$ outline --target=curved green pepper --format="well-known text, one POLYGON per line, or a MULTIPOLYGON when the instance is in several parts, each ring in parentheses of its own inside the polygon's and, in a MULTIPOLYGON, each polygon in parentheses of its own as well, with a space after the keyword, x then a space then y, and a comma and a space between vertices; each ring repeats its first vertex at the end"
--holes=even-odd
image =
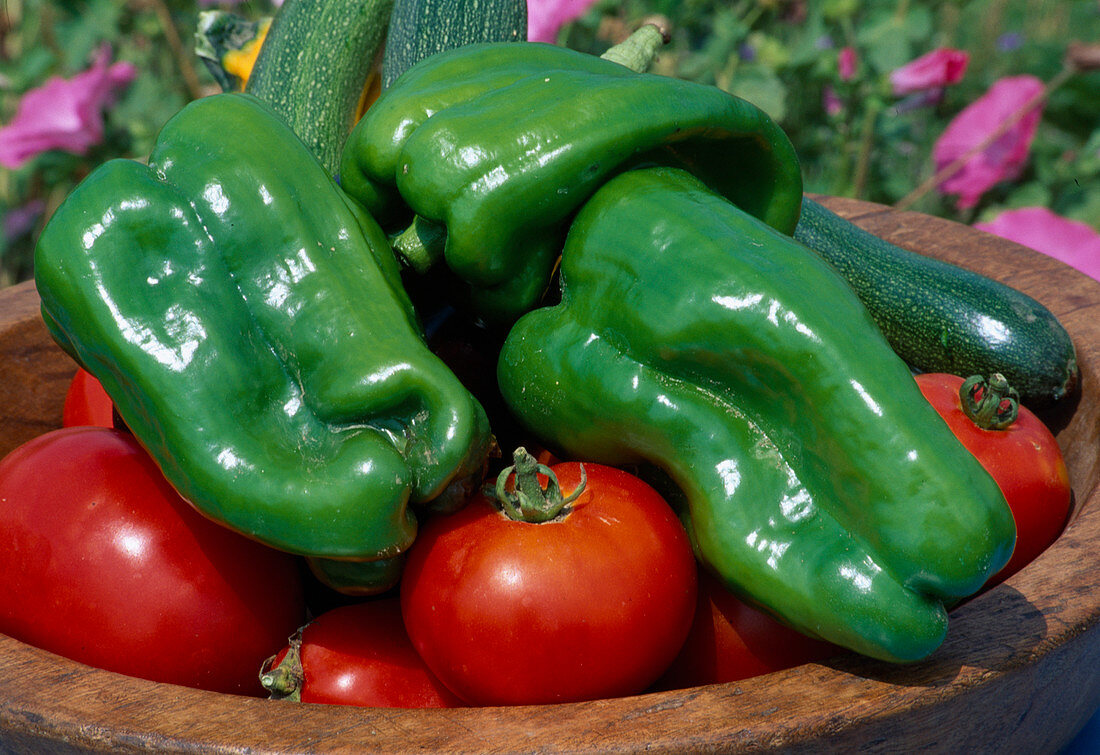
POLYGON ((386 90, 355 128, 345 145, 340 174, 342 187, 385 224, 408 224, 412 214, 446 225, 445 260, 451 271, 474 288, 474 304, 507 320, 532 307, 545 288, 570 216, 593 192, 613 174, 633 165, 656 163, 684 167, 742 208, 782 231, 792 232, 798 220, 802 187, 797 157, 786 135, 758 108, 718 89, 668 77, 638 73, 618 63, 552 45, 518 42, 469 45, 432 56, 411 68, 386 90))
POLYGON ((246 95, 222 94, 194 101, 164 126, 147 166, 127 159, 107 162, 80 184, 54 215, 37 244, 35 267, 43 315, 57 342, 101 380, 125 421, 181 494, 209 517, 274 547, 311 556, 366 561, 398 555, 413 541, 417 525, 408 503, 448 505, 462 501, 479 478, 490 441, 487 419, 480 405, 424 344, 414 312, 400 284, 398 266, 381 228, 346 197, 304 145, 268 107, 246 95))
POLYGON ((649 462, 665 471, 685 495, 685 521, 702 562, 739 593, 804 632, 884 660, 909 661, 927 656, 942 642, 946 628, 946 606, 976 591, 1010 557, 1015 537, 1013 518, 997 486, 923 399, 907 367, 892 351, 848 285, 810 250, 745 213, 681 170, 654 168, 623 173, 605 184, 576 216, 562 255, 560 304, 528 313, 512 328, 501 353, 497 376, 507 403, 531 430, 572 455, 613 464, 649 462))

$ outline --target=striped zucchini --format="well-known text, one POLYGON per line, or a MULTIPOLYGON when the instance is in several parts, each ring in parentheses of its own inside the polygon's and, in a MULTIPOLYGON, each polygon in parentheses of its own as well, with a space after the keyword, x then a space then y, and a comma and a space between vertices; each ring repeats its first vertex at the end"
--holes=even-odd
POLYGON ((977 273, 895 246, 847 221, 811 199, 805 198, 794 237, 829 261, 852 286, 896 352, 916 372, 949 372, 963 377, 1001 372, 1019 392, 1022 402, 1033 407, 1045 407, 1075 391, 1079 378, 1075 347, 1064 327, 1046 307, 1022 292, 977 273))
POLYGON ((382 65, 382 89, 386 88, 406 70, 420 60, 438 52, 472 43, 491 42, 525 41, 527 37, 527 5, 525 0, 396 0, 392 11, 382 65))

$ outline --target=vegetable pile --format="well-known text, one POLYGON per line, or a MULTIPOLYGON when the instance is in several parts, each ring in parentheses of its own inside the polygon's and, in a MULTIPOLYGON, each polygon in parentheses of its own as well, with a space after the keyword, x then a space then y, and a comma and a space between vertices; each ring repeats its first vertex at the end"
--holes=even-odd
POLYGON ((440 12, 395 5, 382 93, 350 130, 343 119, 362 85, 362 50, 331 81, 290 79, 288 50, 332 54, 332 44, 306 22, 338 7, 385 23, 389 2, 289 0, 269 31, 247 93, 223 93, 192 102, 165 126, 147 162, 111 161, 88 176, 49 221, 36 250, 36 279, 46 326, 80 367, 65 405, 65 428, 31 442, 0 463, 0 631, 87 663, 160 681, 296 700, 399 707, 567 702, 738 679, 850 650, 889 662, 919 662, 943 643, 951 607, 1022 568, 1060 534, 1070 507, 1068 479, 1055 439, 1025 406, 1063 401, 1078 383, 1073 344, 1054 316, 1019 291, 885 244, 804 198, 795 147, 759 108, 714 88, 643 72, 661 42, 651 26, 600 58, 549 45, 513 41, 517 2, 494 1, 511 33, 486 20, 434 38, 440 12), (921 317, 909 317, 871 269, 902 270, 921 317), (153 601, 119 604, 136 586, 164 579, 153 601), (314 107, 285 94, 308 90, 326 101, 314 107), (97 613, 78 622, 60 620, 96 605, 97 613))

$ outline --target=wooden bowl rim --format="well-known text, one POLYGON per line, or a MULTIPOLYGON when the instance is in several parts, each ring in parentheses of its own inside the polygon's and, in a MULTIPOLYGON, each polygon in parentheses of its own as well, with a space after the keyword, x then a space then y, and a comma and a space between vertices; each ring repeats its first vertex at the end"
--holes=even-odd
MULTIPOLYGON (((403 752, 444 746, 448 751, 525 750, 569 751, 708 750, 715 748, 792 747, 833 740, 874 723, 878 728, 898 726, 902 713, 939 706, 969 705, 968 698, 985 685, 1008 684, 1048 656, 1096 654, 1100 608, 1100 580, 1073 582, 1072 599, 1065 599, 1063 578, 1100 573, 1100 521, 1095 447, 1075 471, 1076 514, 1062 537, 1027 569, 953 611, 947 640, 932 658, 911 666, 890 666, 851 656, 727 684, 565 705, 408 711, 291 704, 224 695, 145 681, 87 667, 0 635, 0 743, 50 741, 85 750, 163 749, 218 752, 275 751, 284 747, 317 751, 363 750, 403 752), (808 721, 808 699, 829 702, 828 710, 808 721), (990 640, 990 622, 1021 627, 1021 632, 1000 631, 990 640)), ((1084 299, 1062 312, 1044 301, 1067 325, 1079 347, 1085 395, 1097 396, 1096 368, 1100 349, 1100 284, 1042 255, 951 221, 849 200, 819 198, 833 209, 903 246, 919 225, 922 239, 941 237, 994 250, 1006 267, 980 270, 1034 295, 1035 280, 1048 280, 1043 291, 1084 291, 1084 299)), ((38 317, 35 292, 29 282, 0 292, 0 313, 13 311, 19 327, 38 317)), ((1082 697, 1073 724, 1080 726, 1100 701, 1100 683, 1073 691, 1082 697)), ((1096 409, 1090 402, 1088 417, 1075 416, 1060 438, 1077 431, 1096 441, 1096 409)), ((14 324, 0 321, 0 342, 14 324)))

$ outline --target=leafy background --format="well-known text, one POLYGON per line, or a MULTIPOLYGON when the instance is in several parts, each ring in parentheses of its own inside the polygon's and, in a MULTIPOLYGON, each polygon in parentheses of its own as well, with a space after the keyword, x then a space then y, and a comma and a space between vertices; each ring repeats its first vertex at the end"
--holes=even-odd
POLYGON ((933 173, 932 146, 951 118, 999 78, 1027 73, 1052 83, 1062 71, 1070 40, 1100 42, 1100 4, 1091 0, 994 0, 919 2, 908 0, 822 0, 817 2, 686 0, 628 0, 624 2, 602 2, 563 33, 566 44, 584 49, 598 49, 610 26, 649 14, 663 14, 673 20, 673 39, 660 61, 663 72, 716 85, 755 103, 780 122, 799 151, 808 190, 895 204, 906 198, 910 208, 967 222, 1002 208, 1038 204, 1100 228, 1100 74, 1091 72, 1072 75, 1050 94, 1027 170, 1015 183, 999 187, 969 214, 959 214, 953 199, 931 192, 910 196, 933 173), (889 72, 939 46, 967 50, 970 64, 961 82, 946 89, 938 105, 922 107, 890 95, 889 72), (852 46, 859 61, 854 79, 843 83, 838 74, 838 52, 852 46), (826 87, 832 87, 844 104, 842 112, 829 116, 822 103, 826 87))
MULTIPOLYGON (((1063 72, 1070 41, 1100 42, 1100 3, 1095 0, 972 0, 968 2, 895 0, 596 0, 582 16, 560 28, 557 42, 582 50, 600 53, 650 15, 669 20, 673 37, 658 61, 656 71, 715 85, 755 102, 782 124, 799 150, 808 191, 868 199, 970 223, 989 218, 1006 208, 1040 205, 1100 229, 1100 71, 1063 72), (952 118, 1002 76, 1031 74, 1052 86, 1024 173, 986 193, 976 207, 965 210, 926 183, 935 172, 931 148, 952 118), (890 71, 937 47, 961 48, 971 55, 962 81, 945 89, 937 104, 892 96, 888 79, 890 71), (842 81, 837 55, 845 46, 855 51, 855 75, 842 81), (827 90, 834 94, 841 107, 830 110, 823 105, 827 90)), ((0 286, 31 277, 33 244, 46 219, 75 184, 97 164, 116 155, 142 159, 161 125, 188 101, 220 89, 193 52, 193 39, 201 6, 192 0, 4 0, 0 29, 0 124, 10 122, 22 94, 53 76, 69 77, 85 69, 99 45, 110 43, 115 59, 134 63, 139 75, 106 112, 104 140, 82 156, 51 150, 17 170, 0 169, 0 286)), ((220 4, 251 20, 276 11, 270 0, 220 4)))

